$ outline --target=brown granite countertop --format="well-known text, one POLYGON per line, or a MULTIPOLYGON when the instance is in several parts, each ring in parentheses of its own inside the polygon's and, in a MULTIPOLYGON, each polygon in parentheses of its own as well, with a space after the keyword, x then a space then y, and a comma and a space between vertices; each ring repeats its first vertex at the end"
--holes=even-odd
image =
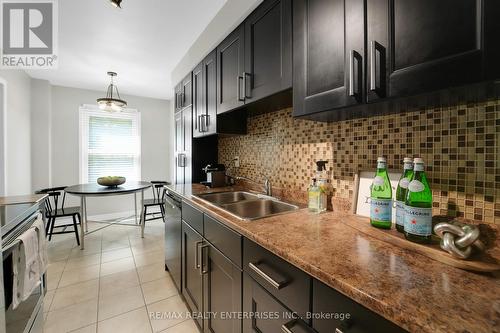
POLYGON ((0 197, 0 205, 9 205, 27 203, 38 203, 43 200, 49 196, 46 194, 29 194, 31 195, 11 196, 0 197))
POLYGON ((500 274, 478 274, 454 268, 415 253, 411 251, 376 239, 349 226, 347 222, 369 223, 366 218, 344 213, 328 212, 321 214, 311 214, 306 208, 296 212, 252 221, 243 221, 235 218, 221 210, 205 203, 192 195, 207 192, 226 191, 234 188, 209 189, 198 184, 188 185, 172 185, 167 187, 196 205, 205 212, 319 280, 398 325, 411 332, 460 332, 483 333, 500 332, 500 274))

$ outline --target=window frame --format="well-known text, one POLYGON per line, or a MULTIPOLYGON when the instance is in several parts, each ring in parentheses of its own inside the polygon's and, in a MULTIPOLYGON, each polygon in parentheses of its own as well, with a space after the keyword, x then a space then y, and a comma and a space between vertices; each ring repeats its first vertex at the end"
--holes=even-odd
POLYGON ((142 160, 142 148, 141 125, 141 113, 136 109, 128 108, 118 112, 111 112, 102 110, 96 105, 92 105, 84 104, 79 107, 79 180, 81 184, 90 182, 88 178, 89 136, 89 121, 91 116, 95 116, 107 118, 125 119, 129 119, 136 123, 135 126, 135 134, 138 138, 138 146, 134 161, 137 171, 137 182, 141 179, 142 172, 141 168, 142 160))

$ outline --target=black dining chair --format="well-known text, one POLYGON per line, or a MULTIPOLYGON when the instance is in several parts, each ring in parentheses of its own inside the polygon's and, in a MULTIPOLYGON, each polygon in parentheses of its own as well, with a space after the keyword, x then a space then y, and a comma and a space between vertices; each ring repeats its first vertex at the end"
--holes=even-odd
POLYGON ((152 185, 153 199, 145 199, 144 202, 143 221, 149 221, 159 219, 161 218, 164 222, 165 216, 165 202, 166 192, 165 185, 169 185, 171 183, 164 181, 149 181, 152 185), (150 211, 154 207, 158 207, 160 211, 150 211), (148 213, 148 209, 150 210, 148 213), (160 216, 156 215, 160 214, 160 216))
POLYGON ((78 226, 81 222, 80 207, 65 207, 65 202, 66 192, 63 190, 68 186, 60 186, 62 187, 48 188, 34 192, 37 194, 47 194, 48 198, 45 202, 45 214, 47 219, 46 234, 51 242, 52 235, 58 234, 75 233, 77 244, 80 245, 78 230, 78 226), (56 220, 66 217, 71 217, 73 222, 69 224, 62 224, 56 225, 56 220), (59 229, 63 227, 63 231, 54 231, 54 229, 59 229), (73 226, 73 230, 66 230, 67 228, 73 226))

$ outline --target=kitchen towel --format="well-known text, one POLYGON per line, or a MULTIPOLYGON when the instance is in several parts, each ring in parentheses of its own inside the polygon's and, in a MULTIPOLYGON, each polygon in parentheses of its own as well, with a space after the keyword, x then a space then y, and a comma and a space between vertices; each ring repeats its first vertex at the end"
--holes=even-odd
POLYGON ((47 243, 46 238, 44 221, 41 213, 39 213, 34 223, 33 222, 33 227, 37 231, 38 239, 38 250, 39 256, 40 274, 44 274, 46 272, 48 265, 48 258, 47 243))
POLYGON ((13 299, 12 301, 13 307, 15 310, 19 304, 26 300, 41 283, 41 277, 39 261, 39 256, 38 235, 35 228, 30 228, 18 237, 16 241, 20 241, 13 249, 13 299))

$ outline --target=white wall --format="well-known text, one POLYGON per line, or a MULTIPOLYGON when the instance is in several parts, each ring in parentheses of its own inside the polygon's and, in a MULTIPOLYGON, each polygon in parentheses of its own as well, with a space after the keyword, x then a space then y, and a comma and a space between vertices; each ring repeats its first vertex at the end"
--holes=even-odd
POLYGON ((264 0, 228 0, 193 44, 188 51, 171 73, 171 80, 174 85, 182 80, 183 77, 188 73, 233 30, 264 0))
POLYGON ((6 81, 7 89, 7 108, 5 113, 6 131, 5 135, 6 141, 6 150, 5 154, 6 158, 6 195, 21 195, 31 193, 32 188, 31 183, 31 109, 30 101, 31 95, 31 79, 24 71, 18 70, 0 70, 0 78, 6 81))
MULTIPOLYGON (((63 87, 52 86, 52 102, 51 127, 52 138, 51 148, 52 156, 51 161, 52 167, 51 172, 52 186, 70 185, 79 183, 79 122, 78 114, 79 106, 83 104, 95 104, 95 99, 103 95, 103 91, 95 91, 63 87)), ((170 144, 171 138, 170 128, 173 128, 171 102, 166 100, 151 99, 125 95, 121 97, 128 101, 129 107, 138 109, 141 113, 142 160, 141 169, 143 180, 171 180, 170 162, 171 150, 170 144)), ((87 204, 89 215, 114 213, 133 210, 133 195, 105 198, 90 198, 87 204)), ((69 203, 78 204, 77 199, 73 198, 69 203)))
POLYGON ((31 79, 31 121, 33 132, 31 136, 31 145, 33 149, 31 151, 31 162, 32 166, 31 170, 32 186, 33 191, 45 188, 52 187, 51 174, 51 129, 52 95, 51 91, 52 87, 49 81, 37 79, 31 79))

